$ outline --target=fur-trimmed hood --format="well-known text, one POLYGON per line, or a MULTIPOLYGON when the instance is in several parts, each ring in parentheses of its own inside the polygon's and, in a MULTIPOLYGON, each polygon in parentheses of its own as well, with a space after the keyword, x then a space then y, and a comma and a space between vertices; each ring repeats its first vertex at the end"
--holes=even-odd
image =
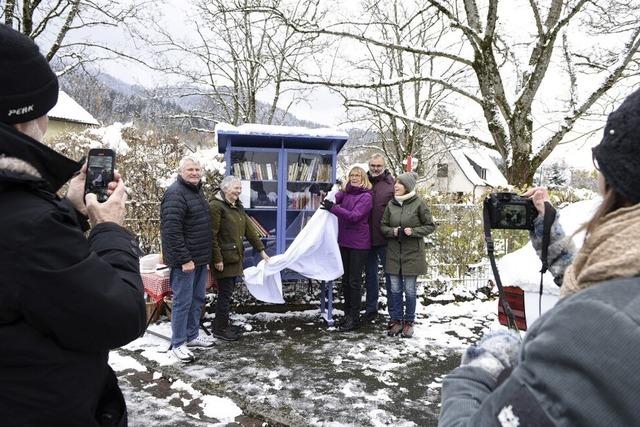
POLYGON ((10 183, 23 183, 35 185, 43 185, 53 192, 57 191, 63 185, 82 167, 81 163, 72 160, 10 126, 0 122, 0 186, 10 183))

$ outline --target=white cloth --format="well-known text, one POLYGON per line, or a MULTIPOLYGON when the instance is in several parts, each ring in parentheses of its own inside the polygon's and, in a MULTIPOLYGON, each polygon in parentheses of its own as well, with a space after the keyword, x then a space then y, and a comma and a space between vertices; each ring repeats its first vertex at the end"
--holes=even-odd
MULTIPOLYGON (((336 279, 342 275, 344 271, 337 241, 338 233, 338 224, 337 217, 326 210, 318 209, 288 248, 285 253, 271 257, 268 263, 262 261, 255 267, 250 267, 244 270, 245 283, 250 293, 258 300, 271 303, 284 303, 280 271, 286 268, 290 269, 310 279, 327 281, 336 279)), ((331 200, 335 200, 335 191, 326 196, 331 200)))

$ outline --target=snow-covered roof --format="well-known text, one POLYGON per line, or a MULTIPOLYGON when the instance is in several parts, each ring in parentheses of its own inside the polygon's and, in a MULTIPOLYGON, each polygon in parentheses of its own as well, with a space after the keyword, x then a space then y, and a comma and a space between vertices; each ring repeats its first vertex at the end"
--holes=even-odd
POLYGON ((85 124, 99 126, 99 122, 87 111, 68 95, 60 89, 57 103, 48 113, 49 118, 64 121, 85 124))
POLYGON ((485 152, 475 148, 460 148, 458 149, 453 149, 449 152, 466 177, 473 185, 482 186, 490 186, 495 188, 500 187, 505 187, 509 184, 506 179, 490 156, 485 152), (486 176, 484 179, 478 175, 472 163, 486 170, 486 176))
POLYGON ((279 136, 291 136, 314 137, 337 138, 348 138, 347 132, 332 128, 310 128, 290 126, 269 125, 259 124, 244 124, 240 126, 236 126, 226 123, 221 122, 216 125, 216 133, 227 133, 260 135, 279 136))
POLYGON ((215 140, 220 153, 225 153, 228 145, 261 148, 283 148, 334 150, 338 153, 348 139, 348 133, 332 128, 312 128, 256 124, 244 124, 240 126, 235 126, 225 123, 217 123, 215 131, 215 140))

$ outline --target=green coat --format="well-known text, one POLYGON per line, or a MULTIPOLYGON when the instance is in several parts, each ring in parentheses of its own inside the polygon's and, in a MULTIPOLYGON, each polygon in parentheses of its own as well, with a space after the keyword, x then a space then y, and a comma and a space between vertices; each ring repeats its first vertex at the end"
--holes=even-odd
POLYGON ((385 270, 386 274, 415 276, 427 273, 427 266, 425 258, 425 245, 423 237, 433 232, 436 228, 429 209, 421 198, 415 195, 408 199, 401 205, 394 197, 388 204, 383 214, 381 226, 382 233, 388 241, 385 270), (394 236, 393 231, 396 227, 412 228, 412 236, 405 236, 402 232, 400 237, 394 236))
POLYGON ((243 276, 244 247, 243 238, 247 239, 256 250, 261 251, 265 248, 256 231, 248 218, 240 201, 236 201, 236 206, 232 205, 224 199, 221 191, 217 191, 210 205, 213 233, 213 257, 210 268, 216 278, 223 278, 243 276), (223 271, 215 270, 214 263, 224 262, 223 271))

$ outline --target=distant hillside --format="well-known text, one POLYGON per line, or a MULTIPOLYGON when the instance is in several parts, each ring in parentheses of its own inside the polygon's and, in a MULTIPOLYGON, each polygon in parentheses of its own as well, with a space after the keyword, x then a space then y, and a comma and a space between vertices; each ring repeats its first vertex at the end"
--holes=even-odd
MULTIPOLYGON (((66 74, 61 78, 61 87, 103 124, 110 124, 117 121, 124 122, 132 121, 142 127, 147 126, 172 132, 186 132, 193 128, 213 130, 215 122, 198 117, 215 116, 217 106, 207 96, 195 95, 180 96, 180 94, 193 93, 188 87, 168 87, 151 90, 137 85, 130 85, 108 74, 90 75, 82 70, 66 74)), ((322 127, 319 124, 301 120, 279 109, 275 117, 274 124, 293 126, 322 127)), ((258 103, 258 117, 264 116, 268 108, 266 104, 258 103)))

